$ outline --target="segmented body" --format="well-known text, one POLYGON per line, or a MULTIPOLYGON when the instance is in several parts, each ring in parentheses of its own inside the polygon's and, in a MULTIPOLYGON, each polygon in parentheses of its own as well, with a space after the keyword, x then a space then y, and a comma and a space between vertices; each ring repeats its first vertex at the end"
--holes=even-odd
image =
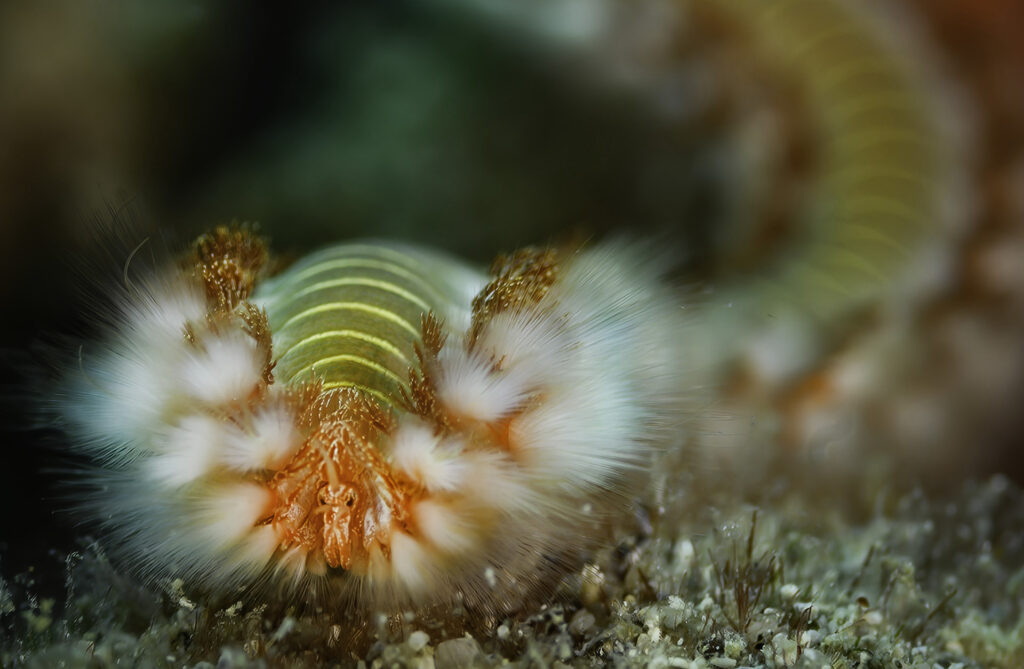
MULTIPOLYGON (((915 333, 908 324, 920 318, 922 324, 954 280, 956 246, 971 217, 969 118, 955 90, 943 83, 942 65, 896 7, 844 1, 785 0, 771 3, 689 3, 732 24, 750 61, 773 69, 774 77, 797 94, 789 113, 806 139, 803 175, 763 178, 791 201, 781 233, 770 222, 732 240, 741 249, 777 249, 750 270, 723 280, 701 345, 719 352, 725 366, 723 401, 736 413, 761 416, 761 427, 744 439, 768 441, 786 450, 828 449, 837 468, 871 449, 907 454, 916 449, 936 454, 949 446, 922 424, 908 430, 908 413, 919 397, 932 396, 930 364, 919 343, 933 336, 928 325, 915 333), (723 344, 722 332, 746 332, 723 344)), ((713 445, 736 443, 728 437, 706 439, 713 445)), ((936 425, 947 421, 935 415, 927 421, 936 425)))
POLYGON ((394 245, 354 243, 329 248, 306 257, 260 288, 255 300, 267 310, 277 362, 275 372, 285 385, 319 378, 325 390, 343 387, 358 388, 393 408, 409 389, 408 373, 416 363, 415 345, 420 339, 423 316, 431 312, 451 322, 467 322, 466 291, 483 284, 482 276, 454 259, 416 249, 394 245))
POLYGON ((812 151, 808 188, 790 224, 793 247, 776 268, 762 274, 772 303, 781 300, 828 323, 862 300, 890 287, 917 242, 926 236, 945 233, 944 199, 957 180, 956 152, 941 124, 926 74, 900 50, 897 34, 887 34, 884 18, 859 9, 852 3, 811 0, 788 0, 770 3, 728 2, 710 4, 709 11, 720 11, 740 24, 749 52, 792 82, 812 151))

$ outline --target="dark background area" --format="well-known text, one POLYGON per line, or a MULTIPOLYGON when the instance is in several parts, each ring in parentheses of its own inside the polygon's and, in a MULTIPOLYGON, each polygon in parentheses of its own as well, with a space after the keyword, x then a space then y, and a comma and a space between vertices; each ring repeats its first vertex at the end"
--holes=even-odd
MULTIPOLYGON (((63 552, 76 548, 83 528, 71 510, 74 494, 65 471, 84 464, 68 453, 60 431, 39 425, 48 419, 37 404, 69 357, 70 335, 96 335, 89 306, 119 271, 111 264, 139 241, 155 233, 155 245, 175 249, 210 222, 175 217, 175 212, 187 209, 207 180, 256 135, 307 106, 322 90, 322 74, 301 45, 323 17, 361 12, 368 3, 304 3, 280 14, 248 11, 247 3, 186 6, 180 14, 168 4, 154 3, 184 25, 176 30, 147 24, 161 18, 141 16, 119 3, 82 3, 88 8, 54 7, 53 12, 7 9, 6 35, 15 30, 38 31, 49 39, 33 45, 69 50, 42 72, 56 79, 39 90, 19 91, 13 71, 29 69, 5 60, 7 108, 0 192, 0 300, 5 312, 0 348, 7 379, 3 390, 0 483, 2 572, 9 577, 33 566, 52 568, 61 564, 63 552), (121 127, 94 129, 107 123, 78 115, 101 114, 120 105, 127 106, 121 127), (155 45, 127 43, 127 33, 150 26, 155 45), (120 145, 112 159, 103 143, 112 135, 120 145), (22 108, 11 112, 11 95, 27 97, 22 108), (123 164, 114 177, 103 168, 107 161, 123 164), (103 73, 104 66, 117 70, 116 78, 103 73), (78 29, 65 24, 82 19, 78 29), (88 39, 73 40, 82 31, 88 39), (126 11, 124 18, 107 15, 126 11)), ((45 54, 7 49, 6 59, 46 58, 45 54)))

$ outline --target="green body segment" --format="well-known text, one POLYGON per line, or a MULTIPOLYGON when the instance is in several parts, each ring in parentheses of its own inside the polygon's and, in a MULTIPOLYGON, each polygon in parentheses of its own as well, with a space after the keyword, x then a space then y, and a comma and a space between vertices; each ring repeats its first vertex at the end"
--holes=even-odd
POLYGON ((289 385, 320 378, 325 388, 355 387, 394 407, 409 383, 409 370, 417 364, 414 347, 421 337, 421 318, 430 311, 459 327, 468 319, 471 297, 483 282, 482 276, 454 259, 418 249, 370 242, 334 246, 305 257, 278 276, 260 285, 255 298, 267 311, 273 339, 276 382, 289 385))

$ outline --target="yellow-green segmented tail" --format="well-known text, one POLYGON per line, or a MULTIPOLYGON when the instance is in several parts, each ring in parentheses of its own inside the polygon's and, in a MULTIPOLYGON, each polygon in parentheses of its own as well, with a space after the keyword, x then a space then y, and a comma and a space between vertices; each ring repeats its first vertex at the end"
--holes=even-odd
POLYGON ((944 243, 959 225, 964 206, 956 199, 966 183, 959 129, 951 128, 955 96, 940 87, 928 61, 911 41, 901 41, 904 26, 887 24, 884 8, 837 0, 722 0, 679 0, 714 13, 732 23, 746 39, 745 47, 799 92, 805 131, 811 139, 814 166, 792 215, 785 245, 770 263, 717 283, 703 328, 693 336, 693 345, 711 369, 740 355, 757 358, 756 367, 770 366, 772 378, 784 379, 836 344, 836 335, 855 318, 902 305, 906 299, 921 299, 940 267, 938 258, 921 251, 944 243))
MULTIPOLYGON (((786 222, 785 239, 765 263, 739 275, 718 280, 703 327, 693 335, 695 353, 712 364, 733 359, 739 349, 758 348, 756 355, 779 356, 779 339, 793 360, 779 366, 791 372, 829 348, 850 319, 879 306, 887 308, 908 296, 935 267, 922 268, 923 261, 936 261, 921 248, 945 240, 956 229, 961 211, 956 196, 967 181, 957 134, 951 127, 955 96, 939 87, 929 59, 913 41, 913 29, 886 15, 885 4, 852 0, 677 0, 680 6, 705 13, 729 25, 743 41, 744 52, 796 97, 801 132, 808 138, 813 163, 786 222), (777 343, 760 348, 761 339, 777 343)), ((747 175, 759 184, 773 184, 772 174, 747 175)))
POLYGON ((886 42, 881 17, 871 17, 850 3, 821 0, 778 0, 771 2, 728 0, 714 7, 746 25, 754 47, 800 82, 816 141, 817 163, 811 195, 803 210, 799 239, 789 261, 767 276, 768 290, 761 298, 799 302, 802 309, 826 321, 841 313, 847 304, 888 286, 920 239, 942 233, 943 200, 950 185, 953 158, 949 139, 939 126, 928 82, 919 80, 906 46, 886 42))

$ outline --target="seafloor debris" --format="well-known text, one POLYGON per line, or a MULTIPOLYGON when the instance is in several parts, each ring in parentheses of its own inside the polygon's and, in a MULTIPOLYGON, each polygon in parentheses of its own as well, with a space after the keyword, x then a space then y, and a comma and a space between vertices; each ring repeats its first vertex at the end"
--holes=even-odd
MULTIPOLYGON (((677 491, 665 497, 659 510, 616 532, 615 539, 563 586, 554 602, 506 619, 466 620, 458 608, 431 615, 390 617, 371 613, 330 614, 194 600, 188 583, 170 582, 163 591, 146 590, 119 575, 94 544, 67 558, 67 605, 33 596, 34 584, 23 576, 4 586, 2 604, 5 637, 0 652, 2 666, 45 667, 184 666, 205 667, 309 667, 358 665, 368 667, 612 666, 705 668, 794 667, 1015 668, 1024 664, 1024 542, 1018 530, 1024 523, 1024 492, 998 477, 984 484, 967 486, 940 502, 915 492, 897 498, 870 483, 846 481, 876 503, 871 507, 844 499, 849 488, 822 498, 789 491, 755 508, 741 502, 726 478, 718 481, 714 504, 706 506, 677 491)), ((763 482, 768 489, 788 482, 780 478, 763 482)))

